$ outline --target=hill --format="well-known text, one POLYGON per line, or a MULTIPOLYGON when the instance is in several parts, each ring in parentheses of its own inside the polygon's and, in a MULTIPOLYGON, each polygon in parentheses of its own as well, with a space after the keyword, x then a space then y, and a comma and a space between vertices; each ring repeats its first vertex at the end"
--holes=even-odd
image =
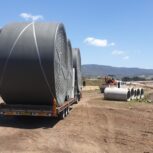
POLYGON ((152 78, 153 74, 153 69, 149 69, 133 68, 117 67, 108 66, 100 65, 90 64, 86 64, 88 65, 82 65, 82 75, 86 77, 88 76, 93 77, 100 76, 111 75, 115 75, 119 77, 130 76, 128 77, 135 76, 151 76, 152 78))

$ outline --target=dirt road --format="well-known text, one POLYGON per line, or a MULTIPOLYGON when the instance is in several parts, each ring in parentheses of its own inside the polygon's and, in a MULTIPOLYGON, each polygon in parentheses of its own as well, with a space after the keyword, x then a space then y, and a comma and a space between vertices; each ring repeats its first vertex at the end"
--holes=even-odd
POLYGON ((153 153, 153 104, 145 104, 133 103, 104 101, 101 94, 95 91, 89 92, 89 91, 84 93, 84 96, 80 103, 74 106, 69 115, 65 120, 59 121, 55 119, 33 118, 0 118, 0 153, 11 153, 9 152, 20 153, 24 152, 27 153, 68 153, 135 153, 153 153))

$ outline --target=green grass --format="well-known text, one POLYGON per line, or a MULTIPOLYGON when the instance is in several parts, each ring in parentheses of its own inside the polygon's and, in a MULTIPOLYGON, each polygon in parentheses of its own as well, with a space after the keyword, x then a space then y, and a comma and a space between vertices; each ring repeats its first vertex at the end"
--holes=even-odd
POLYGON ((101 86, 101 84, 105 83, 104 79, 93 79, 95 80, 89 79, 85 79, 86 83, 86 86, 101 86))
POLYGON ((130 101, 129 104, 141 103, 145 103, 148 104, 153 103, 151 102, 153 101, 149 100, 149 96, 147 95, 145 95, 143 99, 135 99, 130 101))

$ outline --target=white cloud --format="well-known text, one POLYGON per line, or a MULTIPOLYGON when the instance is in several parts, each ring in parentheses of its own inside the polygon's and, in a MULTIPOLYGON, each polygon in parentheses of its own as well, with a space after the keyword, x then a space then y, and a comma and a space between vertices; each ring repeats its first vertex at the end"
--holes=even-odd
POLYGON ((125 51, 119 50, 114 50, 113 52, 112 50, 112 55, 115 56, 117 56, 123 59, 124 60, 128 60, 130 58, 125 51))
POLYGON ((110 46, 115 46, 115 43, 113 42, 108 45, 110 46))
POLYGON ((109 44, 108 45, 108 40, 104 39, 99 39, 92 37, 88 37, 84 40, 84 44, 85 42, 86 44, 98 47, 104 47, 113 46, 116 44, 113 42, 109 44))
POLYGON ((89 37, 84 40, 84 41, 86 44, 95 46, 100 47, 105 47, 109 44, 108 43, 106 39, 97 39, 93 37, 89 37))
POLYGON ((30 20, 34 21, 38 20, 43 19, 43 16, 41 15, 32 15, 28 13, 21 13, 20 16, 21 17, 25 19, 26 21, 30 20))
POLYGON ((125 54, 125 52, 123 51, 118 50, 114 50, 112 53, 112 55, 120 55, 118 56, 125 54))
POLYGON ((115 43, 114 42, 110 43, 109 44, 107 39, 99 39, 92 37, 88 37, 84 40, 84 44, 85 43, 88 45, 90 45, 98 47, 104 47, 115 46, 115 43))
POLYGON ((124 56, 123 58, 124 60, 128 60, 129 58, 129 56, 124 56))

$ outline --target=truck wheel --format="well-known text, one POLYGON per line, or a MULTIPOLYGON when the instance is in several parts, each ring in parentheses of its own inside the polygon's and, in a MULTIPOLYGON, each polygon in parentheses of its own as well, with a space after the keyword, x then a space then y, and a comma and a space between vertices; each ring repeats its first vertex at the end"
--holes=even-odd
POLYGON ((61 113, 60 111, 59 118, 59 119, 63 120, 66 116, 66 111, 64 109, 61 113))
POLYGON ((65 114, 67 117, 68 113, 68 108, 66 108, 65 110, 65 114))
POLYGON ((78 97, 76 97, 76 104, 78 104, 79 100, 78 102, 78 97))
POLYGON ((67 111, 69 115, 70 112, 70 108, 68 106, 67 111))
POLYGON ((78 95, 78 101, 80 101, 81 97, 80 92, 78 95))
POLYGON ((70 110, 70 108, 68 106, 66 109, 66 116, 69 114, 70 110))

